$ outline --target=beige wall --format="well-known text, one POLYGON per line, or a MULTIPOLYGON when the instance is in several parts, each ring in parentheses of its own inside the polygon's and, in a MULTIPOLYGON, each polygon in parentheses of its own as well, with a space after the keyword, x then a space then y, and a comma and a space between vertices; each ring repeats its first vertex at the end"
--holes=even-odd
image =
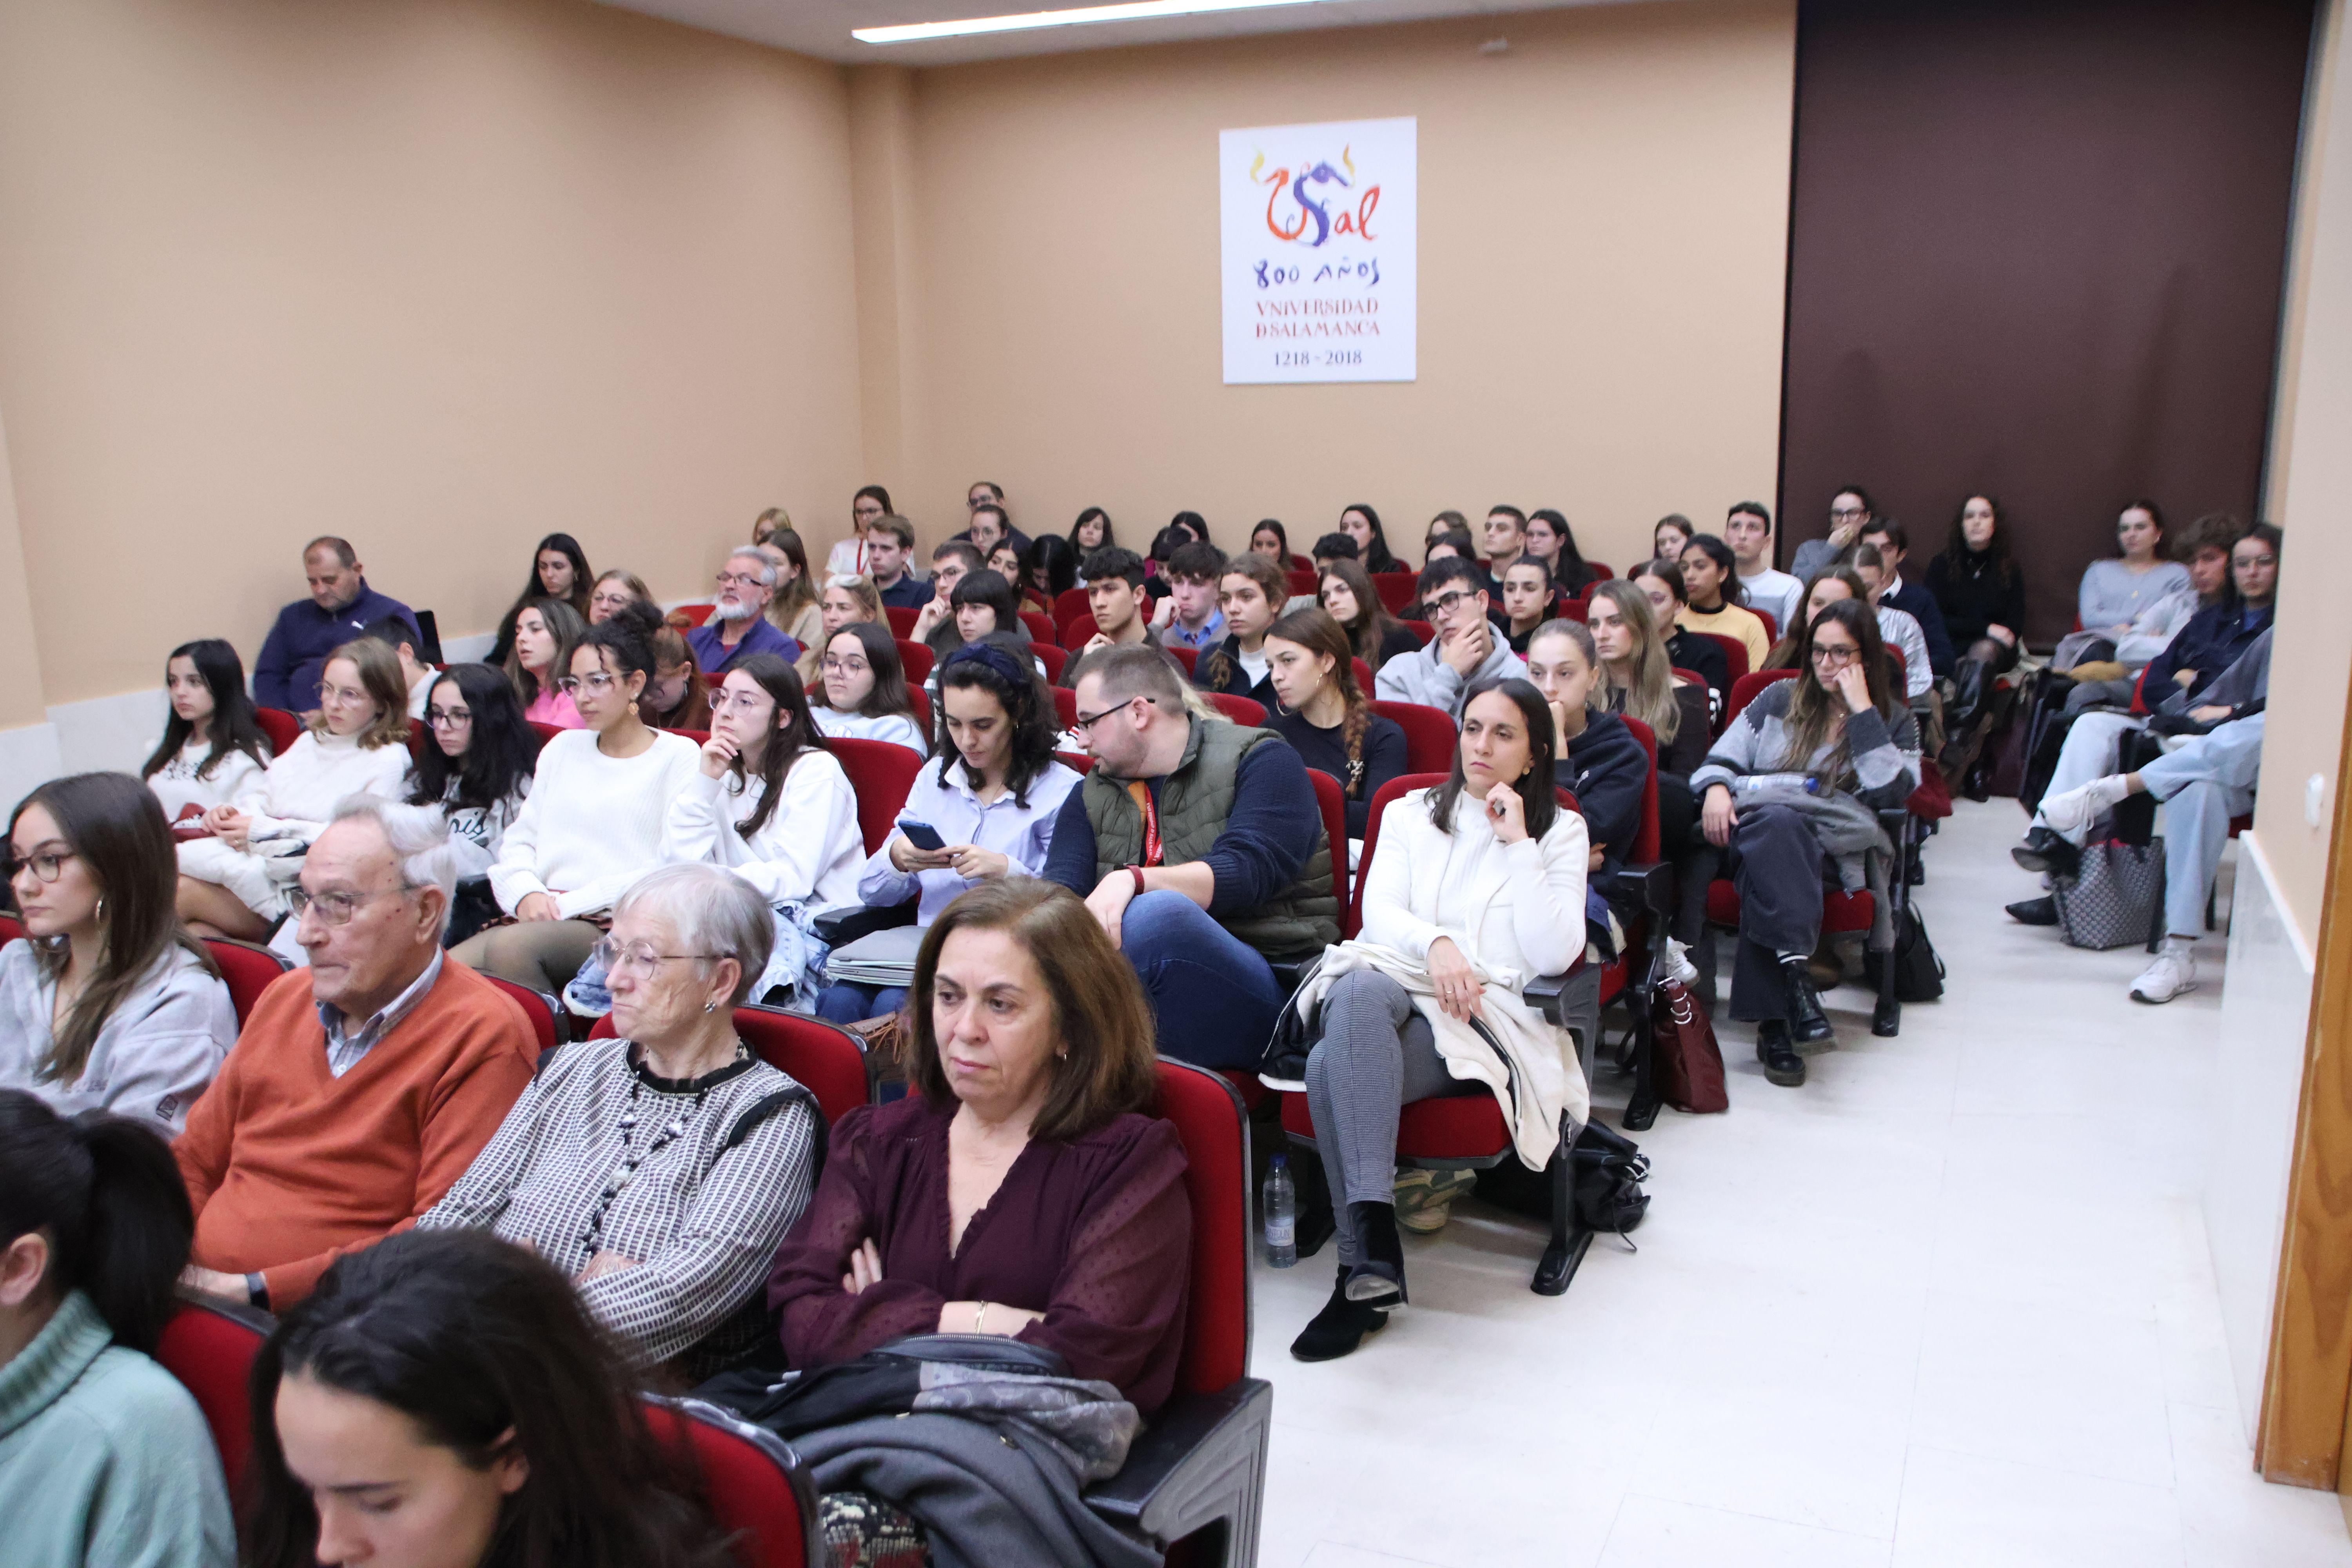
MULTIPOLYGON (((861 476, 845 84, 837 68, 594 5, 550 0, 25 0, 0 9, 0 412, 7 421, 33 616, 50 704, 157 685, 163 650, 194 635, 228 634, 250 659, 277 606, 300 593, 299 543, 320 531, 353 537, 378 587, 440 614, 445 633, 488 628, 519 586, 540 533, 570 530, 597 563, 635 566, 666 595, 695 593, 761 507, 838 508, 861 476)), ((7 550, 0 547, 0 623, 9 615, 7 550)))
POLYGON ((2285 530, 2278 621, 2255 830, 2290 914, 2308 951, 2317 949, 2352 658, 2352 623, 2336 602, 2338 586, 2352 571, 2352 532, 2343 514, 2352 489, 2352 115, 2342 103, 2346 17, 2341 2, 2331 5, 2305 130, 2273 464, 2267 497, 2271 517, 2285 530), (2316 827, 2305 820, 2305 781, 2316 773, 2326 782, 2316 827))
MULTIPOLYGON (((1651 522, 1669 510, 1715 521, 1734 500, 1771 494, 1776 473, 1794 37, 1792 3, 1700 3, 1600 6, 1465 21, 1066 55, 916 72, 911 95, 919 329, 907 331, 919 430, 906 473, 885 476, 927 545, 961 525, 961 495, 973 478, 1001 479, 1024 529, 1063 531, 1085 504, 1105 504, 1138 549, 1179 508, 1203 511, 1228 549, 1264 514, 1283 518, 1301 550, 1351 500, 1373 502, 1416 561, 1421 529, 1436 509, 1555 505, 1567 511, 1586 551, 1620 566, 1645 551, 1651 522), (1419 117, 1420 380, 1411 384, 1230 387, 1221 384, 1215 160, 1221 128, 1401 114, 1419 117), (1501 31, 1510 52, 1485 58, 1476 46, 1501 31)), ((823 521, 834 538, 846 498, 823 521)))

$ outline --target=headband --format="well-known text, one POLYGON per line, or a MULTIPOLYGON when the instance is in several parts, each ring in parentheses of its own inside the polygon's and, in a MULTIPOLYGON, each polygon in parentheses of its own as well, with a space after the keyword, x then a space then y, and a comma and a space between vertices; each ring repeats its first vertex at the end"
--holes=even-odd
POLYGON ((967 644, 948 655, 940 666, 942 681, 946 672, 961 663, 978 662, 1017 688, 1031 683, 1034 678, 1034 668, 1023 667, 1003 650, 985 642, 974 642, 967 644))

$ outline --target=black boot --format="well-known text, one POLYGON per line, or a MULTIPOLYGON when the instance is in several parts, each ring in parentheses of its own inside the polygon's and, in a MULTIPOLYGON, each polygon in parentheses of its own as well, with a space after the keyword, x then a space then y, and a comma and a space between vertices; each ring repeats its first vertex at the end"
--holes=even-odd
POLYGON ((1806 1081, 1807 1067, 1803 1058, 1796 1053, 1790 1041, 1787 1024, 1780 1020, 1765 1020, 1758 1026, 1758 1053, 1769 1082, 1780 1087, 1800 1087, 1806 1081))
POLYGON ((2071 879, 2079 875, 2081 849, 2051 828, 2037 826, 2030 828, 2023 843, 2011 849, 2012 859, 2023 869, 2061 879, 2071 879))
POLYGON ((1360 1261, 1344 1280, 1344 1292, 1351 1301, 1362 1303, 1386 1302, 1392 1307, 1405 1302, 1403 1256, 1393 1205, 1375 1202, 1350 1203, 1349 1215, 1359 1241, 1360 1261))
POLYGON ((1814 1044, 1832 1040, 1834 1029, 1822 1008, 1804 957, 1783 958, 1780 964, 1788 1003, 1788 1032, 1800 1044, 1814 1044))
POLYGON ((2032 926, 2053 926, 2059 923, 2059 916, 2053 895, 2044 896, 2005 905, 2006 912, 2021 923, 2032 926))
POLYGON ((1979 658, 1966 658, 1958 661, 1954 668, 1955 698, 1945 716, 1947 736, 1966 737, 1981 706, 1988 683, 1989 669, 1985 662, 1979 658))
POLYGON ((1290 1350, 1295 1359, 1304 1362, 1329 1361, 1352 1353, 1366 1337, 1387 1326, 1388 1312, 1375 1303, 1349 1300, 1347 1292, 1347 1269, 1342 1267, 1330 1299, 1295 1339, 1290 1350))

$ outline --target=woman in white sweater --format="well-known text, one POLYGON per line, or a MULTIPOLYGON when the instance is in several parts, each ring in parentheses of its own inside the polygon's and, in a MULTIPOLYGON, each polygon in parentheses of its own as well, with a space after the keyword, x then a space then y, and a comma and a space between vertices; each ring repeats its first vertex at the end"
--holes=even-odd
POLYGON ((699 766, 669 805, 664 845, 666 861, 714 863, 740 876, 765 899, 777 916, 776 946, 750 995, 766 1001, 774 986, 785 987, 803 1002, 815 994, 826 950, 809 930, 809 915, 827 906, 858 903, 857 880, 866 858, 856 794, 845 772, 812 723, 805 693, 791 663, 776 655, 758 654, 740 658, 713 695, 712 735, 699 752, 699 766))
MULTIPOLYGON (((1348 1354, 1407 1301, 1394 1176, 1396 1131, 1402 1105, 1421 1099, 1491 1091, 1466 1063, 1455 1071, 1437 1031, 1448 1020, 1550 1040, 1557 1035, 1516 993, 1528 978, 1569 970, 1584 951, 1587 837, 1580 816, 1559 806, 1554 793, 1554 722, 1542 693, 1524 679, 1507 678, 1475 684, 1465 703, 1453 774, 1441 788, 1411 792, 1387 806, 1367 872, 1359 941, 1335 952, 1360 949, 1377 960, 1339 973, 1321 997, 1321 1034, 1307 1062, 1306 1085, 1337 1222, 1339 1277, 1330 1300, 1293 1343, 1293 1355, 1314 1362, 1348 1354)), ((1514 1095, 1537 1092, 1532 1074, 1512 1079, 1514 1095)), ((1577 1073, 1572 1049, 1562 1040, 1560 1071, 1577 1073)))
POLYGON ((488 875, 495 901, 516 923, 488 929, 450 951, 475 969, 549 994, 563 992, 602 935, 612 906, 635 879, 661 864, 664 815, 693 773, 697 750, 685 737, 649 728, 640 715, 640 701, 656 666, 651 637, 660 625, 658 610, 642 603, 627 605, 582 636, 560 688, 575 704, 585 726, 553 736, 541 751, 527 799, 504 835, 488 875))
POLYGON ((243 666, 232 645, 222 639, 202 639, 175 647, 167 658, 166 690, 171 715, 158 746, 142 768, 142 775, 171 822, 226 804, 250 811, 259 801, 272 750, 257 721, 246 689, 243 666))
POLYGON ((379 640, 364 637, 339 647, 326 662, 318 691, 319 717, 267 771, 257 799, 212 806, 200 820, 210 835, 179 844, 178 912, 199 935, 265 940, 288 911, 287 893, 300 870, 303 852, 331 818, 338 800, 363 794, 395 802, 403 797, 408 767, 408 692, 394 652, 379 640))

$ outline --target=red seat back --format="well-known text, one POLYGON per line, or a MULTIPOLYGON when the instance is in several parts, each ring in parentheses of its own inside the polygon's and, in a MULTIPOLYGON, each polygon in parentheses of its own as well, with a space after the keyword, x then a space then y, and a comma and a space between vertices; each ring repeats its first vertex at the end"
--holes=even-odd
POLYGON ((1045 665, 1045 678, 1049 685, 1059 682, 1071 654, 1045 641, 1032 641, 1030 647, 1034 656, 1045 665))
POLYGON ((1404 731, 1408 770, 1414 773, 1450 773, 1459 731, 1451 716, 1443 710, 1427 705, 1375 700, 1370 704, 1374 713, 1396 721, 1404 731))
POLYGON ((1366 835, 1342 923, 1342 937, 1352 941, 1360 934, 1363 891, 1372 863, 1383 814, 1391 803, 1412 790, 1441 786, 1450 775, 1450 772, 1407 773, 1389 781, 1375 793, 1370 804, 1366 835))
POLYGON ((687 740, 698 749, 707 744, 710 737, 710 731, 707 730, 676 728, 667 730, 665 732, 675 734, 687 740))
POLYGON ((1370 579, 1376 594, 1388 612, 1392 616, 1397 615, 1417 596, 1417 575, 1409 572, 1391 572, 1372 574, 1370 579))
POLYGON ((1779 629, 1777 616, 1769 611, 1752 605, 1748 605, 1749 612, 1762 622, 1768 643, 1777 642, 1779 638, 1779 629))
POLYGON ((1605 581, 1614 577, 1613 570, 1604 563, 1588 561, 1587 565, 1595 581, 1605 581))
POLYGON ((928 741, 934 736, 933 711, 927 692, 921 685, 910 684, 907 689, 912 718, 928 741))
POLYGON ((1433 640, 1435 634, 1433 624, 1424 620, 1408 619, 1399 623, 1414 635, 1424 648, 1433 640))
POLYGON ((205 943, 226 984, 240 1028, 265 991, 294 965, 276 952, 255 944, 231 939, 205 939, 205 943))
POLYGON ((557 1037, 553 998, 518 984, 482 971, 482 977, 517 1002, 530 1022, 538 1049, 542 1052, 554 1048, 561 1043, 557 1037))
POLYGON ((1081 624, 1087 626, 1089 637, 1093 624, 1089 599, 1086 589, 1074 587, 1064 591, 1055 596, 1053 612, 1055 632, 1055 640, 1066 647, 1072 646, 1069 633, 1073 626, 1081 624))
POLYGON ((1202 694, 1205 700, 1226 718, 1237 724, 1258 728, 1264 724, 1265 714, 1265 707, 1253 700, 1227 693, 1207 692, 1202 694))
POLYGON ((818 1500, 813 1481, 789 1446, 774 1435, 701 1401, 648 1398, 645 1414, 653 1436, 664 1448, 691 1461, 715 1519, 723 1530, 734 1535, 733 1558, 745 1568, 808 1568, 826 1561, 818 1526, 818 1500))
POLYGON ((866 851, 871 854, 886 842, 925 759, 909 749, 895 742, 835 737, 827 742, 845 773, 857 797, 858 816, 866 851))
MULTIPOLYGON (((748 1003, 733 1010, 733 1021, 738 1034, 760 1059, 810 1089, 829 1125, 871 1099, 871 1086, 864 1053, 850 1032, 813 1016, 748 1003)), ((589 1040, 614 1039, 617 1032, 608 1014, 590 1031, 589 1040)))
POLYGON ((1286 574, 1289 592, 1292 596, 1311 595, 1317 592, 1317 574, 1310 567, 1304 569, 1290 569, 1286 574))
POLYGON ((1052 644, 1058 641, 1058 627, 1053 616, 1038 611, 1023 609, 1019 613, 1029 639, 1034 642, 1052 644))
POLYGON ((1331 854, 1334 890, 1343 912, 1347 906, 1350 890, 1347 848, 1346 799, 1343 788, 1334 776, 1311 767, 1307 772, 1315 792, 1331 854))
POLYGON ((1174 1126, 1186 1152, 1185 1187, 1192 1210, 1192 1268, 1183 1352, 1177 1374, 1180 1391, 1213 1394, 1246 1375, 1252 1330, 1250 1158, 1246 1116, 1234 1089, 1218 1075, 1163 1057, 1156 1063, 1160 1090, 1160 1114, 1174 1126))
POLYGON ((1658 806, 1658 785, 1657 744, 1654 732, 1646 723, 1627 714, 1622 721, 1643 746, 1649 766, 1644 784, 1641 823, 1627 860, 1635 864, 1655 863, 1660 858, 1661 843, 1658 806))
POLYGON ((530 728, 538 736, 542 745, 557 737, 563 732, 563 727, 537 721, 527 721, 530 728))
POLYGON ((1055 707, 1058 726, 1066 731, 1075 725, 1077 712, 1075 692, 1066 688, 1055 687, 1050 692, 1055 707))
POLYGON ((1893 693, 1899 698, 1905 697, 1907 691, 1907 663, 1900 649, 1889 643, 1883 647, 1891 669, 1891 683, 1893 693))
POLYGON ((1361 658, 1351 658, 1350 662, 1352 674, 1359 690, 1368 698, 1371 697, 1375 689, 1374 676, 1370 665, 1361 658))
POLYGON ((1767 670, 1740 675, 1736 678, 1727 702, 1726 728, 1733 721, 1758 693, 1778 681, 1793 678, 1796 672, 1792 670, 1767 670))
POLYGON ((715 608, 715 604, 707 602, 682 605, 669 614, 683 616, 690 626, 698 627, 707 624, 715 608))
POLYGON ((911 634, 919 614, 919 606, 884 605, 886 618, 895 637, 906 637, 911 634))
POLYGON ((1720 647, 1724 653, 1729 677, 1734 682, 1749 671, 1749 663, 1746 644, 1738 638, 1717 633, 1701 633, 1720 647))
POLYGON ((257 707, 255 712, 257 721, 268 739, 273 756, 283 756, 299 736, 303 727, 302 722, 295 714, 276 709, 257 707))
POLYGON ((1083 776, 1091 772, 1094 765, 1094 759, 1087 753, 1063 751, 1056 751, 1055 755, 1057 761, 1083 776))
POLYGON ((219 1455, 231 1497, 239 1495, 250 1451, 250 1406, 247 1383, 250 1366, 266 1337, 263 1314, 236 1309, 200 1298, 189 1298, 163 1327, 155 1359, 187 1388, 200 1408, 219 1455))
POLYGON ((26 931, 20 921, 12 916, 0 914, 0 945, 25 937, 26 931))
POLYGON ((919 687, 927 682, 934 668, 935 657, 929 645, 899 635, 894 638, 907 682, 911 686, 919 687))
POLYGON ((1190 647, 1180 645, 1163 645, 1164 651, 1176 659, 1182 668, 1188 679, 1194 675, 1198 656, 1198 650, 1190 647))

